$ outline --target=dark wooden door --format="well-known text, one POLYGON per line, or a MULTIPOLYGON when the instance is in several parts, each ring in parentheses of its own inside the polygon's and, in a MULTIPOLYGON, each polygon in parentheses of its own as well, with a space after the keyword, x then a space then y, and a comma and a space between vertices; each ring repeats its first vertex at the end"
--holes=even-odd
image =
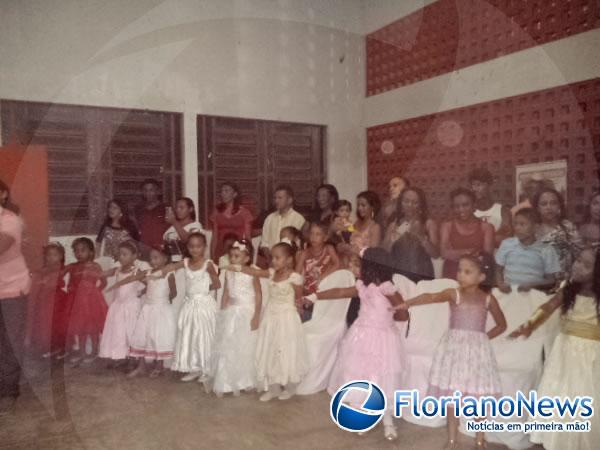
POLYGON ((23 145, 38 144, 47 147, 48 165, 50 235, 57 236, 71 234, 95 234, 106 213, 106 205, 109 199, 117 198, 127 203, 133 213, 133 206, 139 202, 140 183, 146 178, 154 178, 162 182, 164 200, 171 203, 182 192, 182 167, 181 114, 164 112, 2 100, 0 104, 3 142, 15 142, 23 145))
POLYGON ((243 194, 243 202, 256 215, 271 208, 273 191, 278 184, 287 184, 293 188, 296 198, 296 209, 307 213, 312 207, 315 187, 323 182, 324 172, 323 156, 324 152, 325 126, 318 125, 200 115, 197 117, 198 137, 199 210, 202 219, 206 222, 216 202, 220 184, 226 181, 236 182, 243 194))

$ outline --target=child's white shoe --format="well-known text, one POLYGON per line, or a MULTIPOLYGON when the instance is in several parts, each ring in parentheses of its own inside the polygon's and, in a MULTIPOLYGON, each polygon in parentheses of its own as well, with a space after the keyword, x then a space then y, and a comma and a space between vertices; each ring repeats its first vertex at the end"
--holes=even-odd
POLYGON ((287 400, 292 398, 293 396, 293 394, 286 390, 284 390, 279 394, 278 399, 281 400, 287 400))
POLYGON ((260 396, 259 400, 262 402, 267 402, 278 396, 276 393, 269 391, 266 392, 260 396))
POLYGON ((200 377, 202 373, 198 372, 190 372, 181 378, 181 381, 184 382, 189 382, 194 380, 200 377))
POLYGON ((208 376, 204 375, 203 375, 198 378, 198 383, 200 383, 203 385, 205 393, 209 394, 210 393, 212 389, 211 388, 210 378, 208 376))

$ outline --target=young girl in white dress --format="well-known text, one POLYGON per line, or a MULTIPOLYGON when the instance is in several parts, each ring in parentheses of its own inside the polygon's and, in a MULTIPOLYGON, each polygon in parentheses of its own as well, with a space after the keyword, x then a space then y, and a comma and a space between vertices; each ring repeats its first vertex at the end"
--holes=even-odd
POLYGON ((146 373, 146 360, 154 361, 154 366, 150 374, 151 379, 160 376, 164 370, 164 361, 173 358, 177 330, 175 312, 171 303, 177 294, 174 275, 170 273, 164 277, 161 272, 168 262, 168 256, 163 250, 153 248, 150 252, 150 261, 152 269, 143 272, 142 276, 149 278, 145 280, 147 287, 145 301, 140 312, 131 341, 130 356, 140 358, 137 367, 127 375, 131 378, 146 373))
MULTIPOLYGON (((528 336, 557 310, 561 308, 561 332, 556 338, 549 356, 546 361, 543 375, 537 391, 538 397, 568 397, 572 399, 578 396, 592 396, 597 398, 600 393, 600 257, 597 250, 585 247, 574 262, 571 271, 571 279, 553 298, 541 306, 526 323, 512 333, 509 337, 528 336)), ((590 421, 590 432, 533 432, 530 436, 531 442, 542 445, 546 450, 590 450, 597 447, 600 440, 600 418, 597 413, 590 418, 576 418, 551 416, 544 420, 563 422, 590 421)))
POLYGON ((269 278, 269 296, 259 329, 256 356, 257 388, 267 391, 260 397, 260 401, 268 401, 276 397, 285 401, 294 395, 297 384, 301 382, 308 370, 308 356, 305 338, 299 313, 294 300, 302 296, 303 282, 301 275, 293 271, 295 248, 292 244, 282 242, 272 247, 272 268, 265 270, 255 269, 248 266, 235 265, 231 267, 232 270, 259 277, 269 278))
MULTIPOLYGON (((141 306, 140 294, 144 287, 141 282, 137 281, 116 286, 113 299, 109 307, 100 342, 99 357, 123 361, 129 356, 129 349, 135 326, 141 306)), ((137 245, 132 241, 126 241, 118 244, 118 258, 121 266, 116 271, 116 283, 132 276, 136 272, 135 262, 138 255, 137 245)))
MULTIPOLYGON (((260 282, 257 277, 240 272, 226 271, 225 276, 225 282, 221 306, 221 310, 218 315, 211 373, 213 381, 213 389, 217 396, 221 397, 224 393, 232 392, 234 396, 239 396, 240 390, 249 390, 256 387, 256 373, 255 358, 257 337, 262 304, 262 295, 260 282)), ((251 266, 253 251, 251 242, 247 240, 234 242, 229 252, 229 259, 232 264, 239 264, 243 266, 251 266)))
POLYGON ((197 231, 188 235, 187 248, 190 257, 176 263, 169 264, 162 269, 162 275, 178 270, 183 268, 185 276, 185 299, 179 313, 177 321, 177 335, 172 370, 187 373, 181 380, 186 382, 196 380, 205 384, 206 389, 209 374, 215 330, 216 314, 216 301, 209 291, 221 288, 215 264, 205 257, 207 242, 205 236, 197 231))

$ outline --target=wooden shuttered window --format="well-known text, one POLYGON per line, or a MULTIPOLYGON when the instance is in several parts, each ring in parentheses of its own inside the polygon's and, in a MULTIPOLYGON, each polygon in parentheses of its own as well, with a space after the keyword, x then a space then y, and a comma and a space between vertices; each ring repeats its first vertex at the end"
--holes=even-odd
POLYGON ((272 207, 273 192, 278 184, 287 184, 293 188, 295 194, 296 210, 306 213, 313 207, 314 189, 323 182, 324 172, 323 156, 324 152, 325 127, 317 125, 199 115, 197 119, 198 147, 199 205, 200 217, 205 223, 218 200, 218 190, 221 183, 231 181, 239 186, 243 194, 243 204, 247 205, 255 215, 272 207))
POLYGON ((106 214, 106 204, 112 198, 117 198, 127 203, 133 215, 134 206, 140 201, 140 182, 146 178, 155 178, 162 182, 164 199, 170 203, 182 192, 182 169, 181 114, 174 113, 2 100, 0 104, 3 142, 7 143, 15 140, 23 145, 36 144, 46 146, 48 153, 50 235, 55 236, 74 234, 96 234, 106 214))

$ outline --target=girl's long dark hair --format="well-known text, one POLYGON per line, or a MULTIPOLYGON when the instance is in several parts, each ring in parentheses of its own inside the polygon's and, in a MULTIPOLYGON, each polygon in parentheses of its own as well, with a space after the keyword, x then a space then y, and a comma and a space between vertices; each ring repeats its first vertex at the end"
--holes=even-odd
MULTIPOLYGON (((374 218, 377 217, 381 208, 381 201, 377 193, 373 191, 367 190, 368 191, 363 191, 357 194, 357 200, 361 198, 365 199, 372 209, 374 218)), ((360 219, 365 219, 364 217, 360 219)))
POLYGON ((330 184, 322 184, 316 188, 313 209, 314 214, 321 214, 322 212, 318 204, 317 200, 318 192, 322 189, 328 190, 329 195, 333 198, 332 207, 332 212, 335 205, 339 200, 339 194, 337 189, 334 185, 330 184))
POLYGON ((192 199, 188 197, 181 197, 177 198, 176 203, 180 201, 181 201, 185 202, 189 209, 191 209, 190 217, 194 222, 196 219, 196 212, 195 205, 192 199))
POLYGON ((361 279, 365 286, 373 283, 379 285, 387 281, 392 281, 393 276, 396 272, 394 269, 389 253, 384 249, 377 247, 365 249, 361 257, 361 279))
MULTIPOLYGON (((128 212, 127 205, 123 202, 117 199, 111 199, 107 204, 107 211, 110 206, 113 203, 119 207, 121 211, 122 215, 120 222, 120 226, 129 233, 130 237, 135 241, 139 241, 140 236, 137 228, 134 223, 131 219, 128 212)), ((102 241, 105 230, 112 225, 112 220, 107 214, 106 218, 97 236, 96 241, 98 242, 102 241)))
POLYGON ((587 205, 584 218, 583 221, 584 224, 591 223, 592 218, 591 215, 591 205, 595 198, 599 196, 600 196, 600 190, 595 190, 592 194, 587 205))
MULTIPOLYGON (((407 187, 403 189, 397 200, 396 208, 396 212, 395 219, 397 223, 401 223, 402 219, 404 218, 404 214, 402 210, 402 201, 407 192, 414 192, 419 199, 420 207, 420 214, 419 219, 423 225, 425 224, 429 217, 427 202, 425 193, 422 189, 415 187, 407 187)), ((394 220, 393 215, 391 220, 394 220)))
MULTIPOLYGON (((229 181, 221 184, 220 189, 226 186, 231 188, 237 195, 233 198, 233 205, 232 214, 236 214, 239 211, 241 203, 241 192, 238 186, 234 183, 229 181)), ((226 210, 227 204, 220 202, 222 203, 217 204, 216 209, 218 212, 222 212, 226 210)))
MULTIPOLYGON (((582 284, 580 283, 569 281, 563 289, 562 313, 564 314, 573 308, 577 296, 582 289, 582 284)), ((592 289, 596 304, 596 310, 598 315, 600 315, 600 250, 597 249, 594 251, 595 255, 595 261, 593 275, 593 284, 592 289)))

